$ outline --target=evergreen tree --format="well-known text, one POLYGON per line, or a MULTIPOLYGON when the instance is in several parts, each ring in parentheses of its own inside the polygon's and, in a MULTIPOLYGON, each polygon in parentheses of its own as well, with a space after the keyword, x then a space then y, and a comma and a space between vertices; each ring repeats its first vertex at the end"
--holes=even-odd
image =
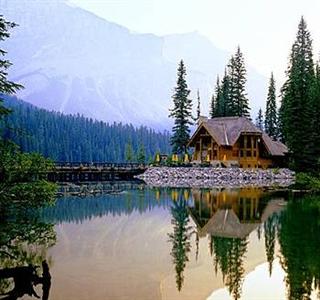
POLYGON ((125 148, 128 141, 131 141, 133 152, 137 154, 140 143, 144 145, 146 157, 154 156, 158 150, 162 153, 171 153, 170 140, 170 134, 166 131, 161 133, 143 126, 138 127, 134 127, 130 124, 114 123, 110 124, 96 120, 94 121, 79 115, 65 115, 55 112, 51 112, 35 107, 30 104, 10 96, 3 96, 5 106, 13 111, 2 120, 5 127, 0 135, 5 139, 9 139, 18 144, 22 151, 27 152, 37 152, 55 161, 62 162, 125 162, 125 148))
POLYGON ((134 159, 134 154, 131 141, 130 141, 126 144, 125 151, 125 158, 127 162, 132 162, 134 159))
POLYGON ((246 94, 245 88, 246 80, 246 70, 243 55, 239 46, 234 56, 231 57, 228 67, 229 84, 230 96, 230 110, 229 115, 243 117, 250 117, 249 107, 248 100, 246 94))
POLYGON ((219 79, 218 77, 217 82, 215 90, 216 96, 215 95, 216 101, 216 117, 222 117, 229 116, 231 107, 230 100, 230 80, 228 75, 226 71, 220 84, 219 79))
POLYGON ((197 90, 197 116, 196 120, 199 120, 201 114, 200 105, 200 97, 199 90, 197 90))
POLYGON ((269 136, 275 140, 276 140, 278 135, 277 124, 277 115, 276 98, 276 94, 275 81, 273 75, 273 73, 271 73, 270 83, 269 85, 267 99, 266 105, 265 122, 265 131, 269 136))
POLYGON ((214 93, 213 94, 211 100, 210 112, 210 116, 211 118, 218 117, 220 116, 221 104, 221 89, 219 76, 217 76, 217 79, 214 93), (218 102, 219 100, 219 104, 218 102))
POLYGON ((258 112, 258 117, 257 115, 256 120, 255 124, 256 123, 255 125, 262 131, 264 130, 263 125, 264 121, 263 123, 263 113, 261 107, 258 112))
MULTIPOLYGON (((37 207, 54 201, 56 189, 55 185, 44 180, 44 176, 52 167, 51 163, 39 155, 35 154, 28 154, 22 153, 14 143, 3 138, 3 133, 0 131, 0 219, 4 220, 8 215, 13 213, 18 214, 19 209, 24 209, 32 207, 37 207)), ((3 101, 4 95, 10 95, 15 93, 18 89, 22 88, 22 86, 7 79, 8 69, 11 65, 10 61, 4 58, 6 51, 0 48, 0 125, 3 124, 3 118, 9 114, 10 110, 3 105, 3 101)), ((17 25, 7 21, 0 15, 0 43, 10 36, 9 30, 17 25)), ((4 126, 3 130, 9 130, 4 126)))
POLYGON ((137 153, 137 162, 139 163, 143 163, 141 164, 145 163, 146 158, 146 154, 144 145, 141 143, 139 143, 139 145, 137 153))
POLYGON ((315 77, 312 90, 311 116, 311 122, 310 126, 312 130, 310 133, 311 137, 309 147, 311 147, 311 156, 312 154, 314 159, 313 169, 314 173, 319 173, 320 169, 320 67, 317 63, 315 70, 315 77))
POLYGON ((174 118, 174 125, 172 129, 173 133, 171 137, 171 144, 173 147, 173 153, 187 153, 187 144, 189 140, 190 136, 190 130, 188 126, 192 124, 191 120, 192 102, 188 97, 191 91, 188 88, 185 77, 186 77, 186 68, 182 59, 179 64, 178 70, 178 74, 177 85, 175 88, 175 92, 172 97, 174 106, 170 111, 169 117, 174 118))
POLYGON ((212 94, 210 106, 210 118, 212 118, 216 117, 216 103, 215 96, 216 95, 212 94))
POLYGON ((314 67, 312 49, 312 41, 305 20, 301 18, 296 39, 292 47, 290 56, 289 65, 287 71, 287 79, 281 91, 282 97, 282 101, 279 115, 282 134, 283 138, 288 146, 291 153, 292 165, 296 170, 313 170, 315 156, 312 152, 312 135, 310 134, 313 130, 310 120, 312 116, 311 110, 312 106, 312 89, 314 81, 314 67))
MULTIPOLYGON (((0 48, 0 119, 5 115, 9 114, 10 110, 6 108, 3 104, 2 94, 8 94, 6 95, 14 94, 18 90, 22 88, 22 86, 7 79, 8 73, 8 68, 13 64, 8 60, 3 57, 8 53, 5 50, 0 48)), ((1 42, 10 37, 10 32, 8 31, 18 25, 14 23, 6 21, 0 14, 0 42, 1 42)))

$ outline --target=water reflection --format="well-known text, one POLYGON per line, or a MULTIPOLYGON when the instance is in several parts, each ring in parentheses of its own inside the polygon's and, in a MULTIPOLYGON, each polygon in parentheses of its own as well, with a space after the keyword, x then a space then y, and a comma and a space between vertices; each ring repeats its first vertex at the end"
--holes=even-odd
MULTIPOLYGON (((114 192, 106 194, 96 193, 75 197, 67 193, 57 201, 56 206, 40 210, 36 216, 0 223, 0 294, 6 294, 3 299, 18 299, 18 295, 35 293, 45 299, 49 299, 50 281, 50 271, 58 284, 51 288, 51 297, 63 298, 64 292, 61 286, 65 280, 74 281, 90 293, 98 292, 92 286, 101 281, 100 292, 108 293, 106 286, 110 289, 109 298, 96 293, 94 299, 124 299, 133 293, 132 286, 139 286, 132 298, 149 299, 151 290, 154 299, 186 299, 186 293, 204 290, 201 297, 190 295, 189 299, 201 299, 223 285, 232 299, 247 299, 246 281, 248 273, 259 264, 266 262, 265 274, 275 277, 280 264, 285 273, 286 299, 311 299, 316 291, 320 298, 320 197, 310 197, 302 199, 292 199, 257 188, 227 189, 169 188, 152 188, 139 184, 125 189, 118 186, 114 192), (80 275, 88 271, 89 282, 80 275), (48 256, 47 250, 53 245, 52 257, 48 256), (156 293, 161 285, 161 297, 156 293), (56 265, 52 269, 53 259, 56 265)), ((68 299, 81 299, 81 293, 74 292, 68 299)), ((261 296, 254 285, 249 288, 255 291, 255 299, 261 296)), ((284 299, 276 296, 271 299, 284 299)))
POLYGON ((307 197, 304 199, 290 201, 286 211, 280 217, 278 229, 278 237, 281 249, 281 265, 286 273, 286 282, 288 293, 288 299, 309 299, 313 289, 318 291, 318 300, 320 297, 320 201, 319 197, 307 197))
POLYGON ((32 296, 40 298, 35 290, 35 286, 42 286, 42 299, 48 299, 51 282, 51 276, 49 270, 49 265, 52 261, 47 262, 47 249, 55 244, 56 240, 56 235, 54 229, 54 225, 42 222, 40 222, 37 218, 28 216, 19 216, 15 219, 3 220, 0 224, 0 293, 0 299, 17 299, 26 295, 32 296), (42 268, 42 275, 38 274, 42 268))
MULTIPOLYGON (((275 230, 277 215, 283 208, 283 200, 274 200, 270 201, 269 196, 262 192, 262 190, 257 188, 248 188, 246 189, 194 189, 190 190, 184 189, 178 189, 172 190, 171 197, 173 201, 171 212, 172 216, 173 232, 169 235, 172 246, 172 255, 176 273, 177 288, 180 292, 183 282, 183 271, 189 259, 188 254, 190 251, 190 238, 192 233, 196 232, 197 239, 208 236, 210 253, 213 257, 215 273, 220 270, 223 276, 223 280, 225 285, 234 299, 240 299, 241 295, 241 289, 244 278, 245 271, 243 265, 248 243, 248 237, 251 232, 260 228, 264 222, 267 257, 270 264, 270 273, 271 271, 274 252, 275 230), (189 221, 189 216, 193 221, 194 229, 189 221)), ((198 256, 198 246, 196 252, 198 256)))
POLYGON ((173 190, 172 195, 174 199, 171 209, 173 232, 169 234, 169 240, 172 244, 171 257, 172 255, 174 265, 175 265, 177 289, 180 291, 182 287, 184 279, 183 272, 185 268, 186 264, 188 260, 188 254, 190 251, 191 246, 190 239, 192 232, 192 228, 189 223, 188 203, 183 197, 182 193, 173 190))
POLYGON ((0 294, 0 296, 4 296, 1 300, 15 300, 26 295, 33 296, 37 298, 40 298, 35 290, 35 286, 42 284, 42 300, 46 300, 49 299, 49 294, 51 283, 51 276, 49 271, 49 267, 46 261, 42 261, 42 277, 37 274, 37 266, 32 265, 9 268, 0 269, 0 280, 13 279, 13 288, 9 291, 5 293, 0 294))

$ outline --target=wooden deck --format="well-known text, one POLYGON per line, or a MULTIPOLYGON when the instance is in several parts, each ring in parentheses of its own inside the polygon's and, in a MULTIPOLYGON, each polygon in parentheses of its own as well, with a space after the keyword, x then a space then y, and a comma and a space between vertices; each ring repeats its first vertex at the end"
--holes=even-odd
POLYGON ((55 182, 88 182, 93 181, 100 182, 98 181, 121 180, 127 180, 132 179, 136 175, 142 174, 146 170, 147 166, 143 164, 133 163, 93 163, 75 162, 71 163, 63 162, 56 162, 54 168, 48 175, 48 180, 55 182))

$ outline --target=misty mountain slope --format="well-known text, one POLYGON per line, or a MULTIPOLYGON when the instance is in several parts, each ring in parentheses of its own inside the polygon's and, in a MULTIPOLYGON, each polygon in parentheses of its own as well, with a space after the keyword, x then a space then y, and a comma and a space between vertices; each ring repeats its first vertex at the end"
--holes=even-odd
MULTIPOLYGON (((4 47, 8 52, 8 57, 14 64, 10 71, 10 78, 21 82, 26 88, 17 95, 21 98, 40 107, 70 113, 81 113, 86 116, 107 121, 121 121, 126 123, 143 124, 158 128, 169 128, 168 109, 171 104, 171 97, 176 81, 176 70, 179 59, 184 58, 187 66, 187 81, 193 93, 191 97, 195 98, 196 89, 200 90, 203 108, 206 113, 217 73, 221 73, 230 55, 216 48, 204 37, 197 33, 160 37, 150 34, 136 34, 123 27, 105 20, 85 10, 69 5, 63 0, 44 1, 40 0, 0 0, 1 13, 9 20, 21 25, 14 29, 11 38, 6 41, 4 47)), ((264 79, 256 73, 252 75, 256 81, 254 86, 257 91, 255 94, 250 92, 249 96, 261 102, 257 95, 264 89, 264 79)))

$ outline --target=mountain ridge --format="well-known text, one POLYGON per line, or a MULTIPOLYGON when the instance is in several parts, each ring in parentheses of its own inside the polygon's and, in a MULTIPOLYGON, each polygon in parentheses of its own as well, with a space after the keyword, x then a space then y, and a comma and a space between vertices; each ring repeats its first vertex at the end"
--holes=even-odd
MULTIPOLYGON (((214 86, 217 74, 222 74, 230 54, 220 50, 202 35, 196 32, 161 37, 153 34, 143 33, 133 33, 125 27, 104 19, 78 7, 70 6, 67 1, 59 0, 50 1, 49 7, 42 1, 16 1, 0 0, 0 6, 6 19, 21 24, 12 31, 12 37, 5 42, 5 48, 8 52, 8 57, 13 63, 10 73, 10 78, 23 84, 27 88, 17 94, 19 98, 43 108, 69 113, 80 113, 92 118, 109 122, 120 121, 137 125, 143 124, 159 129, 170 129, 172 122, 168 117, 173 90, 176 83, 176 70, 178 61, 183 57, 187 67, 187 81, 192 91, 191 97, 195 98, 196 89, 200 90, 203 111, 208 111, 209 103, 214 86)), ((257 89, 256 84, 248 89, 250 98, 256 99, 266 79, 255 73, 252 77, 258 80, 258 92, 250 90, 257 89)), ((256 110, 255 105, 251 106, 256 110)))

